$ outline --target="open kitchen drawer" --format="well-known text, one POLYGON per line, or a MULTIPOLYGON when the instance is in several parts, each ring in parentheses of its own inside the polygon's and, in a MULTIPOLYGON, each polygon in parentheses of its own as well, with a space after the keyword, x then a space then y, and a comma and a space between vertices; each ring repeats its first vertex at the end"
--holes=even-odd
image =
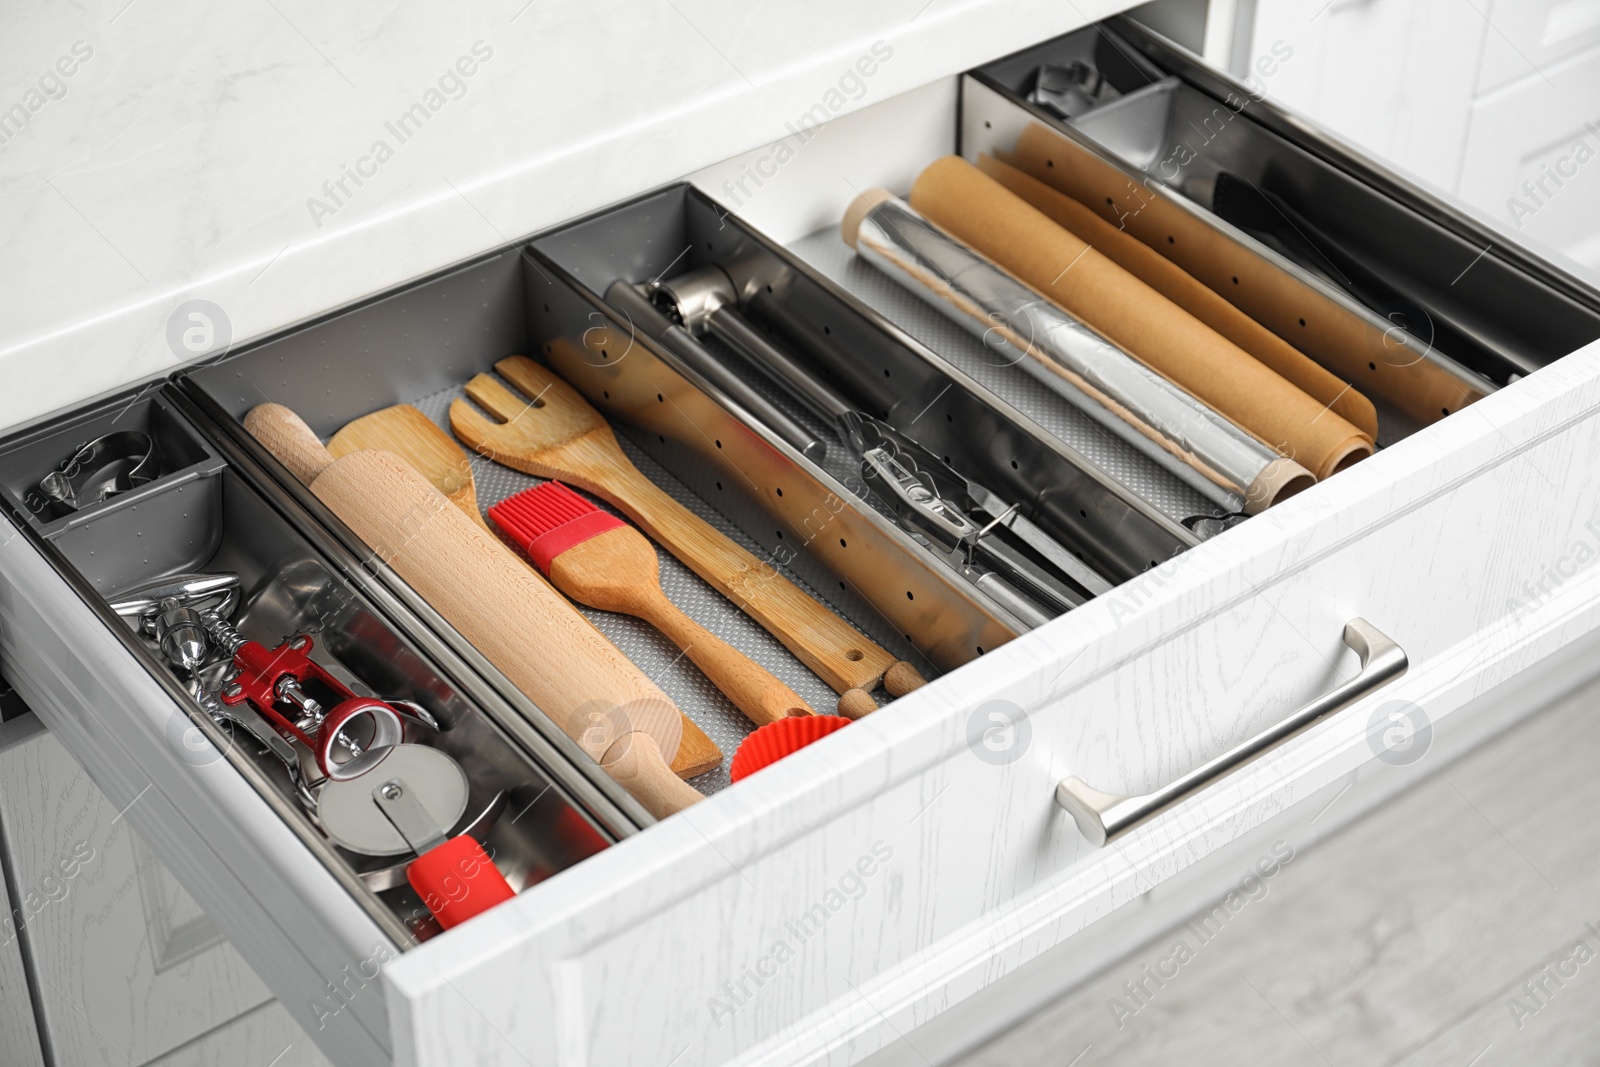
MULTIPOLYGON (((851 1063, 898 1044, 911 1030, 1098 924, 1123 922, 1154 889, 1342 778, 1410 760, 1386 744, 1394 723, 1443 738, 1472 733, 1460 708, 1600 627, 1596 485, 1585 462, 1600 446, 1600 351, 1567 352, 1600 335, 1600 295, 1522 252, 1503 249, 1449 209, 1255 102, 1228 120, 1291 135, 1313 178, 1344 175, 1358 209, 1350 242, 1409 231, 1434 242, 1439 273, 1489 276, 1434 344, 1249 234, 1212 223, 1186 190, 1142 185, 1150 219, 1222 234, 1257 279, 1288 279, 1317 331, 1325 315, 1357 340, 1373 375, 1442 374, 1460 399, 1436 415, 1395 405, 1377 454, 1288 501, 1217 533, 1188 522, 1200 505, 1159 470, 1101 440, 1054 400, 986 365, 973 343, 850 260, 833 227, 859 188, 899 190, 939 153, 988 151, 1049 113, 1022 101, 1029 71, 1095 54, 1091 31, 837 120, 756 191, 736 180, 770 149, 710 170, 690 185, 659 190, 176 376, 144 392, 22 433, 0 447, 15 529, 0 547, 0 650, 8 676, 329 1055, 339 1063, 851 1063), (733 788, 719 771, 694 780, 709 799, 657 824, 242 429, 239 419, 263 400, 288 404, 323 438, 358 415, 404 401, 439 421, 467 378, 519 352, 545 359, 611 419, 645 472, 933 681, 733 788), (496 849, 522 877, 520 896, 440 936, 398 887, 377 888, 295 808, 289 781, 212 725, 145 643, 111 614, 104 600, 138 578, 210 567, 236 570, 254 597, 263 642, 311 614, 339 663, 368 688, 421 702, 470 742, 459 757, 533 805, 496 849), (710 263, 728 270, 752 319, 815 363, 863 410, 958 458, 1096 572, 1082 604, 1038 627, 969 581, 863 499, 836 438, 814 453, 747 425, 769 407, 815 437, 828 431, 768 383, 718 384, 605 298, 611 280, 646 281, 710 263), (19 456, 41 471, 89 437, 132 422, 170 443, 165 477, 65 519, 30 504, 19 456), (1337 709, 1324 723, 1207 784, 1108 809, 1105 846, 1088 809, 1100 794, 1156 794, 1305 708, 1337 709), (281 575, 311 572, 335 595, 333 608, 281 575), (1472 358, 1445 359, 1444 337, 1466 337, 1472 358), (1078 811, 1062 810, 1057 787, 1075 778, 1078 811)), ((749 726, 654 636, 626 619, 592 617, 728 754, 749 726)), ((666 586, 703 623, 772 670, 824 713, 833 695, 777 643, 667 559, 666 586)), ((1182 75, 1183 106, 1224 80, 1120 22, 1138 77, 1182 75)), ((475 459, 485 504, 531 482, 475 459)), ((1142 99, 1127 70, 1114 74, 1108 107, 1142 99)), ((1079 151, 1115 170, 1117 154, 1078 134, 1079 151)), ((1442 305, 1414 262, 1419 304, 1442 305)))

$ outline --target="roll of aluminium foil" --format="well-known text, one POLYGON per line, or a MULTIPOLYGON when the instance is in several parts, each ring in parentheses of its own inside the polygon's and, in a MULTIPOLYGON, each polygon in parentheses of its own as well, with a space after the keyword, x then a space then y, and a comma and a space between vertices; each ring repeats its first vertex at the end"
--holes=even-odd
POLYGON ((878 189, 860 196, 844 219, 844 237, 866 261, 982 341, 987 347, 1021 366, 1107 429, 1228 511, 1256 513, 1314 482, 1309 472, 1265 445, 916 213, 908 204, 878 189))

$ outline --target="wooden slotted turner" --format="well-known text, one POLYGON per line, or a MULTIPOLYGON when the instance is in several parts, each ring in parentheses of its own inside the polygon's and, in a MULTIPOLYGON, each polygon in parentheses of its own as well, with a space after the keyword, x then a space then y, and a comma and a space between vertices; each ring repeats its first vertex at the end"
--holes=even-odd
MULTIPOLYGON (((327 449, 336 458, 367 448, 390 452, 403 458, 463 512, 493 535, 479 509, 474 477, 468 456, 454 439, 413 405, 396 405, 356 419, 338 431, 328 442, 327 449)), ((724 753, 687 715, 683 716, 681 743, 670 767, 677 776, 687 779, 708 772, 721 765, 724 753)))
MULTIPOLYGON (((460 398, 450 408, 451 427, 464 443, 498 462, 536 476, 559 479, 603 499, 629 516, 640 528, 780 640, 803 663, 838 692, 872 689, 897 662, 894 656, 686 508, 643 475, 624 454, 608 422, 574 388, 546 368, 523 356, 512 356, 495 363, 495 370, 524 395, 518 396, 489 374, 476 375, 466 386, 468 396, 490 414, 488 418, 460 398)), ((908 664, 896 669, 899 678, 922 679, 908 664)))

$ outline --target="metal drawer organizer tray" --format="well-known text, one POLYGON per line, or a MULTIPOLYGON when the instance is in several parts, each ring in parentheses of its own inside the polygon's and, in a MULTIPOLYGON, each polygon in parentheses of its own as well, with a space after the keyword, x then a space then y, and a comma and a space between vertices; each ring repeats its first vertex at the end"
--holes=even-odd
MULTIPOLYGON (((188 713, 190 726, 209 737, 398 946, 436 932, 392 864, 341 849, 320 832, 280 760, 216 728, 163 663, 155 643, 113 613, 108 602, 153 577, 223 571, 240 575, 239 629, 270 646, 299 631, 313 635, 318 662, 357 692, 416 702, 442 724, 434 743, 467 768, 473 791, 457 832, 479 820, 514 887, 530 885, 649 825, 651 818, 241 429, 244 413, 266 400, 292 407, 323 439, 362 414, 410 402, 441 425, 467 380, 510 354, 545 360, 613 423, 634 463, 667 492, 783 572, 930 679, 979 658, 1038 620, 954 570, 863 484, 860 459, 833 424, 713 337, 702 340, 734 380, 686 361, 666 321, 607 302, 612 283, 671 282, 698 268, 721 267, 756 338, 803 366, 847 406, 908 435, 1071 552, 1060 573, 1079 598, 1102 592, 1191 547, 1207 534, 1201 497, 855 258, 831 226, 783 248, 689 185, 675 185, 562 226, 0 444, 0 473, 12 519, 188 713), (146 432, 163 457, 159 477, 67 515, 35 488, 54 463, 108 432, 146 432), (799 428, 799 447, 754 416, 799 428)), ((1137 232, 1232 249, 1223 267, 1185 266, 1378 402, 1385 446, 1446 415, 1406 404, 1413 384, 1448 379, 1464 405, 1600 336, 1600 295, 1532 257, 1505 247, 1456 278, 1494 235, 1301 129, 1263 101, 1235 110, 1228 85, 1131 23, 1115 20, 1120 42, 1092 28, 992 64, 963 78, 957 137, 963 155, 1006 148, 1029 122, 1047 123, 1140 206, 1137 232), (1406 294, 1404 305, 1367 307, 1352 290, 1207 208, 1221 172, 1238 175, 1314 216, 1352 257, 1383 266, 1385 290, 1406 294), (1096 106, 1070 123, 1033 101, 1041 68, 1074 69, 1094 71, 1096 106), (1162 164, 1210 121, 1212 140, 1174 182, 1162 164), (1291 302, 1257 306, 1255 293, 1270 289, 1291 302)), ((630 618, 592 611, 589 618, 647 672, 730 757, 751 725, 654 631, 630 618)), ((777 642, 664 553, 663 586, 681 607, 828 713, 836 696, 777 642)), ((480 502, 487 506, 536 481, 474 456, 480 502)), ((726 763, 693 783, 709 794, 727 785, 726 763)), ((1130 210, 1110 197, 1100 208, 1115 222, 1130 210)))

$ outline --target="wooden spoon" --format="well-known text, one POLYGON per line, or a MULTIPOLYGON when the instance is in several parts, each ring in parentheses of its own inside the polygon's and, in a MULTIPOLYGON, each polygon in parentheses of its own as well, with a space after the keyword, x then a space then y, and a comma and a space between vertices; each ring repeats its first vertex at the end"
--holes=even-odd
POLYGON ((328 442, 328 451, 336 458, 365 448, 388 451, 405 459, 459 508, 486 529, 490 529, 479 509, 473 473, 468 455, 450 436, 413 405, 403 404, 383 409, 354 420, 338 431, 328 442))
MULTIPOLYGON (((420 410, 409 404, 389 407, 358 418, 339 430, 329 441, 326 449, 336 458, 364 449, 387 451, 406 460, 457 507, 499 540, 480 512, 470 460, 459 444, 420 410)), ((687 715, 683 716, 682 741, 671 766, 674 773, 686 780, 720 767, 724 753, 687 715)))

